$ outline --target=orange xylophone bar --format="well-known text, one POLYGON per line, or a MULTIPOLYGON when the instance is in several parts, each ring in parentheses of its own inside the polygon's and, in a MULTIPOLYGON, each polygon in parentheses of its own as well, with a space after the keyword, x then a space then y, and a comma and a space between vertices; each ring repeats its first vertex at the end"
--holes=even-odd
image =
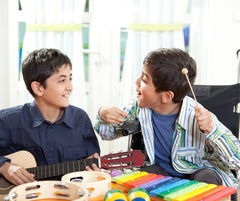
POLYGON ((125 174, 112 178, 112 181, 115 182, 117 187, 122 190, 128 192, 133 188, 140 187, 146 189, 149 193, 151 197, 151 200, 156 201, 194 201, 200 200, 203 201, 216 201, 225 200, 229 198, 231 194, 237 193, 237 189, 235 188, 223 186, 218 186, 214 184, 208 184, 203 182, 193 181, 171 177, 167 177, 150 173, 146 173, 146 172, 139 174, 139 170, 134 172, 125 174))

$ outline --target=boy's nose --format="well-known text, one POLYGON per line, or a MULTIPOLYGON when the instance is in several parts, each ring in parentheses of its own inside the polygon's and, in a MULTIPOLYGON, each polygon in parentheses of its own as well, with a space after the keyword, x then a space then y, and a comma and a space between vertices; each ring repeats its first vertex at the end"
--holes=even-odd
POLYGON ((71 82, 70 82, 68 86, 67 85, 67 90, 72 91, 73 90, 73 86, 71 82))
POLYGON ((139 82, 140 78, 140 77, 136 79, 135 83, 138 87, 140 84, 140 80, 139 82))

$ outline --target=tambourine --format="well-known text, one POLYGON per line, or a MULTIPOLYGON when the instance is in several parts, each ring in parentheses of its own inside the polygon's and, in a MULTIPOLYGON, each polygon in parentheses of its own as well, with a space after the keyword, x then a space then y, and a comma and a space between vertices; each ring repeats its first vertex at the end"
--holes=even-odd
POLYGON ((36 182, 32 182, 20 185, 15 187, 10 191, 8 196, 4 198, 4 201, 24 201, 28 200, 47 201, 53 201, 57 200, 66 201, 87 201, 88 199, 88 190, 82 185, 78 185, 74 183, 69 182, 55 181, 40 181, 36 182))
POLYGON ((62 181, 69 182, 75 182, 79 184, 84 185, 89 191, 89 198, 94 198, 104 196, 106 192, 108 192, 111 188, 111 178, 110 174, 104 172, 96 171, 78 171, 80 172, 75 172, 69 173, 65 175, 62 177, 62 181))

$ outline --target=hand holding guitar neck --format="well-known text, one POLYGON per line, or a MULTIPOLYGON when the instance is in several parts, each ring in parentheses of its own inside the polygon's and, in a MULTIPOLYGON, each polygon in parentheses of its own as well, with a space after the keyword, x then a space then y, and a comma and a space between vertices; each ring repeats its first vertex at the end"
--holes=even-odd
POLYGON ((183 68, 182 71, 182 72, 185 76, 187 80, 192 93, 196 103, 196 105, 198 105, 197 102, 197 100, 194 92, 189 79, 187 73, 188 75, 188 71, 187 68, 183 68))

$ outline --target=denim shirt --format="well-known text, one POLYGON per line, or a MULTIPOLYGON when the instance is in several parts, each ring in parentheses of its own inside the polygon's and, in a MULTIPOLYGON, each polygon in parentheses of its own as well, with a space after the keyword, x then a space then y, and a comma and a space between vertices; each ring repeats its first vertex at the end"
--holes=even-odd
POLYGON ((4 156, 6 155, 21 150, 29 151, 35 158, 38 165, 54 164, 62 162, 82 159, 92 155, 96 152, 100 154, 100 148, 90 120, 86 112, 79 108, 70 105, 66 108, 62 118, 54 123, 47 121, 42 115, 35 102, 36 101, 19 106, 2 110, 0 112, 0 166, 6 161, 10 161, 4 156))

